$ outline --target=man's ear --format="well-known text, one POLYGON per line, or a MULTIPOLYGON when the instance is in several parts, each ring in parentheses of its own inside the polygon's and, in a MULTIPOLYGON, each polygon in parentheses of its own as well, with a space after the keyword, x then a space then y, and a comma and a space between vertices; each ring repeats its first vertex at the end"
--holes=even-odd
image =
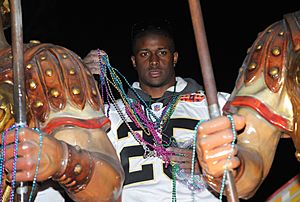
POLYGON ((133 64, 134 69, 136 69, 136 65, 135 56, 131 56, 132 66, 133 64))
POLYGON ((173 55, 173 66, 175 67, 178 61, 178 52, 174 52, 173 55))

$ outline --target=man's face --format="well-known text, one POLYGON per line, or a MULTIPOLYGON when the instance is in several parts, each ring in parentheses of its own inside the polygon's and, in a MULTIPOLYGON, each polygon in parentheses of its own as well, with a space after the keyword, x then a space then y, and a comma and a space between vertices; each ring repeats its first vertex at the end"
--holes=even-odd
POLYGON ((162 35, 156 34, 149 34, 140 38, 136 42, 136 53, 131 57, 133 65, 137 71, 139 79, 140 84, 142 89, 147 88, 162 88, 165 90, 171 86, 175 84, 175 74, 174 67, 177 61, 178 56, 177 52, 172 53, 170 49, 171 47, 171 43, 170 39, 162 35))

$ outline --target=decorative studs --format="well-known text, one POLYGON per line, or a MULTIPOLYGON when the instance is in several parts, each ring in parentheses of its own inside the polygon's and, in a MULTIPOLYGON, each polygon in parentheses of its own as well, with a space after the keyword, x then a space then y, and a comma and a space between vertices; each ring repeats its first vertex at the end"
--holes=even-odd
POLYGON ((75 73, 76 73, 74 68, 71 68, 69 71, 70 76, 71 75, 75 75, 75 73))
POLYGON ((39 44, 42 43, 38 40, 30 40, 30 43, 33 44, 39 44))
POLYGON ((13 55, 11 54, 9 54, 8 57, 9 59, 13 59, 13 55))
POLYGON ((60 94, 58 90, 56 89, 51 89, 50 93, 52 97, 53 97, 57 98, 60 94))
POLYGON ((295 154, 296 157, 299 162, 300 162, 300 152, 298 151, 296 151, 295 154))
POLYGON ((255 62, 251 62, 253 63, 250 63, 248 67, 247 66, 248 71, 252 71, 256 69, 257 65, 255 62))
POLYGON ((263 45, 264 44, 260 43, 256 45, 256 50, 261 50, 263 45))
POLYGON ((32 68, 32 64, 27 64, 26 67, 28 70, 32 68))
POLYGON ((246 53, 249 54, 251 50, 252 47, 248 48, 246 53))
POLYGON ((266 32, 270 33, 274 30, 272 29, 270 29, 266 32))
POLYGON ((51 69, 46 69, 45 73, 48 77, 52 77, 53 75, 53 70, 51 69))
POLYGON ((43 61, 46 60, 46 56, 41 56, 40 59, 41 60, 43 61))
POLYGON ((43 106, 43 102, 39 101, 38 99, 37 101, 35 101, 33 106, 36 108, 42 107, 43 106))
POLYGON ((75 145, 75 149, 77 152, 81 152, 81 147, 79 145, 75 145))
POLYGON ((37 86, 36 82, 33 80, 32 79, 29 83, 29 86, 31 90, 35 90, 37 86))
POLYGON ((279 47, 274 47, 272 50, 272 54, 275 56, 277 56, 281 54, 281 51, 279 47))
POLYGON ((75 95, 79 95, 81 92, 79 88, 75 87, 72 88, 72 93, 75 95))
POLYGON ((67 54, 62 54, 62 56, 64 59, 68 58, 67 54))
POLYGON ((277 34, 280 36, 284 36, 285 33, 282 31, 277 34))
POLYGON ((272 67, 271 69, 270 67, 269 74, 272 78, 278 78, 279 76, 279 68, 277 67, 272 67))
POLYGON ((75 175, 79 175, 82 171, 82 166, 80 164, 76 164, 73 171, 75 175))

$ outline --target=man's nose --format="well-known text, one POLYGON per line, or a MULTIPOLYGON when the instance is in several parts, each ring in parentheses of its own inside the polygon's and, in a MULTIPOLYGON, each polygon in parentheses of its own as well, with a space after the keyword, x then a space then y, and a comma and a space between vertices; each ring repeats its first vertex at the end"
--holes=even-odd
POLYGON ((152 66, 157 66, 158 65, 158 61, 151 61, 150 64, 152 66))
POLYGON ((154 55, 150 58, 150 65, 153 66, 157 66, 159 63, 158 57, 154 55))

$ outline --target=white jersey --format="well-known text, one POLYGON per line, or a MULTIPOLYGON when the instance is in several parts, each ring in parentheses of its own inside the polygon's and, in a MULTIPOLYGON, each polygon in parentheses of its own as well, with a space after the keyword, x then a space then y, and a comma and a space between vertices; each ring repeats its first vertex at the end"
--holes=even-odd
MULTIPOLYGON (((164 163, 161 158, 153 157, 143 158, 144 150, 142 146, 138 143, 116 111, 111 105, 109 113, 109 118, 111 121, 111 129, 108 134, 110 139, 116 150, 125 172, 125 180, 122 195, 122 202, 171 202, 173 185, 172 173, 170 167, 166 168, 164 163)), ((209 114, 205 97, 203 91, 182 96, 175 109, 166 128, 165 132, 169 137, 173 136, 179 144, 185 142, 192 142, 195 133, 194 128, 200 119, 205 120, 209 119, 209 114)), ((176 183, 176 200, 180 202, 203 201, 212 201, 217 202, 219 200, 207 190, 199 191, 192 192, 187 186, 178 181, 176 183)), ((162 103, 155 103, 151 105, 153 112, 159 117, 163 110, 162 103)), ((222 107, 230 95, 226 93, 218 93, 219 106, 222 107)), ((135 126, 126 115, 123 103, 119 99, 118 105, 127 118, 128 122, 133 129, 136 130, 135 126)), ((142 133, 140 128, 138 132, 142 135, 144 139, 151 138, 142 133)))
POLYGON ((47 189, 42 191, 39 191, 34 201, 35 202, 64 202, 65 200, 61 194, 56 190, 52 189, 54 188, 51 188, 51 187, 47 189))

